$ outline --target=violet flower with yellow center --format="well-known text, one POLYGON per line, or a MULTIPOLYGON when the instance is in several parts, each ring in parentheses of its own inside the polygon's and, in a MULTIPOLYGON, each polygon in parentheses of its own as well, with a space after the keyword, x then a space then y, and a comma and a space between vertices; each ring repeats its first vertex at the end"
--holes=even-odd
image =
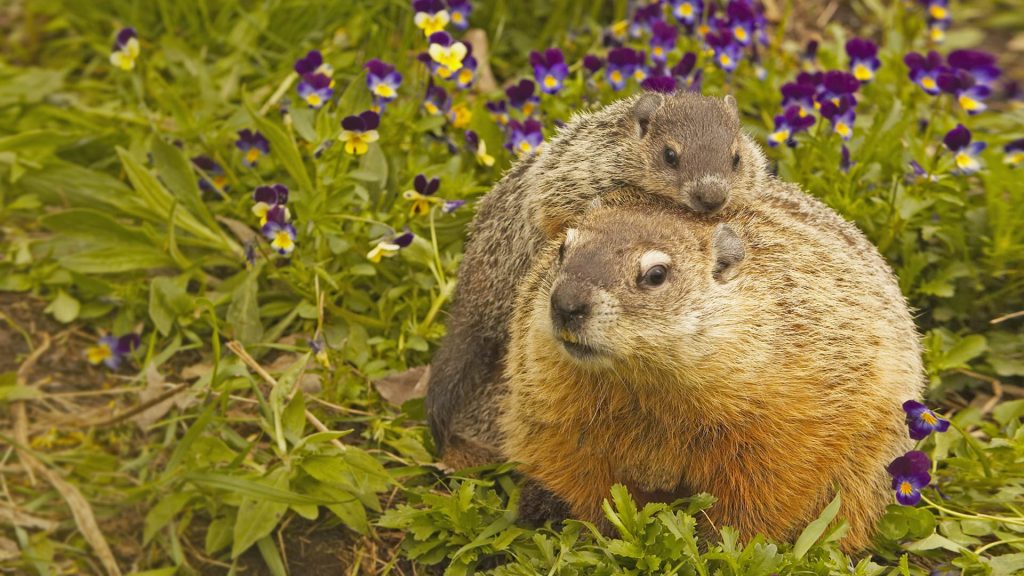
POLYGON ((739 43, 734 42, 732 32, 728 30, 723 30, 718 32, 710 32, 705 35, 705 40, 714 53, 714 61, 722 70, 728 73, 735 71, 742 57, 742 47, 739 43))
POLYGON ((921 440, 925 438, 934 431, 937 432, 944 432, 949 428, 950 424, 948 420, 940 417, 934 412, 921 403, 914 400, 909 400, 903 403, 902 407, 906 414, 906 420, 908 425, 910 437, 915 440, 921 440))
POLYGON ((949 70, 944 66, 942 56, 934 51, 930 51, 926 56, 912 51, 904 56, 904 62, 909 69, 909 78, 921 87, 927 94, 936 95, 940 93, 938 82, 939 75, 949 70))
POLYGON ((804 116, 812 115, 816 110, 814 100, 817 91, 815 86, 811 84, 802 84, 798 82, 785 83, 781 88, 782 98, 782 105, 785 110, 791 106, 797 106, 801 115, 804 116))
POLYGON ((635 10, 629 26, 629 34, 634 38, 638 38, 646 33, 650 33, 655 22, 660 20, 662 12, 660 1, 654 1, 635 10))
POLYGON ((88 361, 94 365, 102 363, 112 370, 117 370, 125 357, 131 354, 141 343, 140 334, 130 333, 119 337, 108 335, 102 337, 95 346, 89 347, 86 351, 88 361))
POLYGON ((109 58, 112 65, 124 71, 130 71, 134 69, 136 61, 140 52, 140 46, 136 31, 133 27, 125 27, 118 33, 109 58))
POLYGON ((476 72, 478 65, 476 58, 472 54, 472 45, 467 45, 468 54, 463 61, 463 66, 458 72, 454 74, 454 80, 456 85, 459 89, 466 90, 471 88, 476 78, 476 72))
POLYGON ((539 101, 539 97, 535 93, 535 85, 533 81, 526 79, 522 79, 519 83, 509 86, 505 91, 509 103, 513 108, 520 109, 525 116, 530 116, 539 101))
POLYGON ((618 91, 624 88, 629 78, 636 74, 641 56, 631 48, 625 47, 611 49, 608 55, 606 70, 606 78, 614 91, 618 91))
POLYGON ((463 43, 455 40, 446 32, 436 32, 430 35, 430 45, 428 49, 428 53, 431 59, 438 64, 437 75, 447 79, 462 68, 463 62, 468 53, 467 46, 463 43))
POLYGON ((498 124, 503 127, 507 126, 510 120, 510 117, 507 108, 507 100, 500 100, 498 101, 490 102, 486 103, 486 107, 493 120, 498 124))
POLYGON ((493 156, 487 153, 486 143, 474 130, 467 130, 465 133, 465 138, 468 150, 473 154, 478 164, 489 167, 494 166, 495 160, 493 156))
POLYGON ((282 184, 275 184, 267 186, 261 186, 256 188, 253 194, 253 199, 255 203, 251 210, 259 218, 260 227, 267 223, 269 211, 275 207, 280 206, 284 208, 284 216, 286 221, 290 216, 285 206, 289 196, 289 189, 282 184))
POLYGON ((757 27, 757 13, 752 3, 747 0, 730 0, 726 9, 728 28, 734 42, 742 46, 747 46, 751 44, 757 27))
POLYGON ((669 0, 670 11, 677 21, 687 27, 688 30, 692 31, 695 25, 701 20, 703 9, 703 0, 669 0))
POLYGON ((531 51, 530 60, 534 73, 534 77, 542 92, 549 94, 555 94, 560 91, 569 72, 564 60, 563 52, 557 48, 550 48, 543 52, 531 51))
POLYGON ((249 167, 254 166, 262 155, 269 154, 270 150, 269 143, 263 135, 257 131, 245 129, 238 132, 238 139, 235 143, 237 148, 243 153, 243 164, 249 167))
POLYGON ((1024 164, 1024 137, 1010 142, 1004 146, 1004 150, 1005 154, 1003 162, 1011 166, 1018 166, 1024 164))
POLYGON ((846 52, 849 58, 849 67, 852 74, 859 82, 870 82, 874 77, 876 72, 880 66, 880 61, 877 56, 878 46, 873 42, 869 40, 860 38, 852 38, 845 44, 846 52))
POLYGON ((412 232, 406 230, 404 233, 390 236, 381 240, 368 252, 367 257, 372 263, 379 263, 383 257, 392 257, 397 254, 400 250, 408 246, 412 243, 414 236, 412 232))
POLYGON ((448 94, 441 86, 435 85, 431 82, 429 82, 423 103, 423 107, 429 115, 438 116, 443 116, 447 114, 451 106, 451 101, 448 94))
POLYGON ((296 243, 296 230, 292 224, 288 222, 287 210, 284 206, 278 205, 271 208, 266 215, 266 222, 262 225, 261 231, 266 239, 269 240, 272 248, 282 255, 288 255, 294 250, 296 243))
POLYGON ((361 155, 367 152, 369 144, 378 140, 379 135, 376 129, 379 124, 379 115, 372 111, 366 111, 358 115, 349 116, 343 119, 341 123, 343 130, 338 139, 343 142, 346 154, 361 155))
POLYGON ((785 109, 782 115, 775 116, 774 121, 774 130, 769 134, 768 143, 772 148, 784 143, 790 147, 796 147, 795 135, 800 132, 807 130, 816 122, 816 118, 812 115, 804 114, 799 106, 792 105, 785 109))
POLYGON ((312 73, 302 77, 297 87, 297 91, 299 95, 311 108, 318 109, 324 105, 333 95, 333 87, 334 83, 331 78, 323 74, 317 73, 312 73))
POLYGON ((401 84, 403 78, 401 74, 397 72, 394 66, 386 63, 378 59, 372 59, 363 66, 367 71, 366 81, 369 89, 375 100, 378 104, 391 102, 398 96, 397 91, 401 84))
POLYGON ((444 5, 440 0, 414 0, 412 4, 414 12, 414 24, 424 32, 424 36, 429 38, 432 34, 443 31, 451 19, 449 14, 444 5))
POLYGON ((853 126, 855 118, 855 102, 852 95, 844 94, 837 98, 832 98, 822 101, 820 110, 822 117, 827 118, 832 124, 834 132, 840 135, 844 141, 849 141, 853 134, 853 126))
POLYGON ((447 0, 448 8, 451 23, 459 30, 466 30, 469 26, 469 17, 472 11, 472 5, 470 0, 447 0))
POLYGON ((911 451, 906 454, 895 459, 887 467, 887 471, 892 477, 892 489, 896 491, 896 498, 898 503, 905 506, 912 506, 917 504, 921 498, 920 490, 926 487, 930 482, 931 478, 929 472, 931 463, 927 455, 919 451, 911 451))
POLYGON ((946 134, 943 141, 945 145, 954 155, 955 167, 953 173, 967 175, 977 172, 983 166, 978 156, 988 145, 984 142, 972 142, 971 132, 961 124, 957 126, 946 134))
POLYGON ((191 158, 191 161, 196 170, 200 172, 200 178, 198 184, 200 190, 211 193, 222 192, 226 191, 228 179, 222 167, 209 156, 201 155, 191 158))
POLYGON ((676 48, 678 29, 674 26, 669 25, 660 19, 654 22, 652 29, 652 36, 650 41, 651 51, 651 58, 654 63, 662 65, 667 62, 668 54, 676 48))
POLYGON ((543 143, 543 136, 540 123, 536 120, 532 119, 528 119, 523 123, 513 120, 509 123, 509 133, 506 147, 511 151, 521 157, 524 157, 538 150, 543 143))
POLYGON ((412 202, 410 213, 414 216, 425 214, 429 212, 431 204, 439 202, 434 196, 438 190, 440 185, 440 179, 435 177, 428 180, 424 174, 418 174, 414 179, 414 189, 405 191, 402 197, 412 202))

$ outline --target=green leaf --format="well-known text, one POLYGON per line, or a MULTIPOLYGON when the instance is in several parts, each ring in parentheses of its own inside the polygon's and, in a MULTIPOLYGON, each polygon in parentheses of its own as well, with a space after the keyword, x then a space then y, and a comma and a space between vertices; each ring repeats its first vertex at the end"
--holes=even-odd
MULTIPOLYGON (((288 508, 287 504, 271 500, 246 496, 239 507, 234 527, 231 558, 236 558, 253 544, 271 533, 281 519, 288 508)), ((284 468, 278 468, 268 473, 266 477, 256 482, 279 492, 287 492, 289 482, 288 473, 284 468)))
POLYGON ((156 533, 170 523, 173 519, 192 498, 192 494, 178 492, 161 498, 148 512, 145 519, 143 539, 143 545, 148 544, 156 533))
POLYGON ((284 565, 282 558, 274 540, 268 536, 259 539, 257 543, 258 548, 272 576, 287 576, 287 572, 284 565))
POLYGON ((987 341, 985 337, 977 334, 972 334, 961 339, 948 350, 946 351, 941 360, 941 369, 945 370, 949 370, 968 367, 968 362, 979 356, 985 352, 987 348, 987 341))
POLYGON ((310 193, 315 188, 303 162, 301 155, 293 138, 273 122, 259 115, 247 102, 245 107, 257 128, 266 138, 270 145, 270 153, 281 162, 281 164, 295 180, 303 192, 310 193))
POLYGON ((259 342, 263 338, 264 329, 260 319, 258 297, 258 289, 259 268, 255 268, 246 272, 246 277, 234 292, 228 308, 226 317, 227 325, 233 329, 234 337, 244 344, 247 345, 259 342))
POLYGON ((199 190, 195 173, 191 163, 180 149, 167 143, 158 135, 154 135, 150 151, 152 155, 154 165, 161 179, 169 189, 191 213, 196 215, 205 222, 207 227, 215 229, 217 226, 207 206, 203 201, 199 190))
POLYGON ((63 257, 59 261, 62 266, 69 270, 83 274, 112 274, 148 270, 161 269, 174 267, 174 263, 168 255, 151 247, 142 245, 125 245, 117 247, 108 247, 80 252, 63 257))
POLYGON ((301 439, 306 424, 305 409, 305 404, 302 391, 298 390, 282 413, 282 425, 285 436, 293 445, 301 439))
POLYGON ((62 290, 58 290, 57 296, 47 307, 45 311, 53 315, 55 319, 66 324, 72 322, 78 317, 81 306, 79 301, 62 290))
POLYGON ((150 239, 140 231, 130 229, 106 213, 91 209, 71 209, 45 215, 40 218, 40 223, 44 226, 62 237, 67 236, 72 237, 79 242, 83 240, 93 243, 103 243, 119 246, 151 243, 150 239))
POLYGON ((227 547, 232 541, 232 535, 235 519, 233 515, 220 517, 214 520, 207 529, 204 546, 204 549, 207 554, 213 554, 227 547))
POLYGON ((192 310, 192 300, 186 292, 188 276, 172 277, 163 276, 153 279, 150 284, 149 314, 159 332, 165 335, 170 334, 174 323, 178 317, 192 310))
POLYGON ((803 531, 794 544, 793 553, 798 559, 803 557, 825 532, 825 531, 836 516, 840 508, 841 498, 838 493, 831 502, 827 505, 818 518, 810 523, 803 531))

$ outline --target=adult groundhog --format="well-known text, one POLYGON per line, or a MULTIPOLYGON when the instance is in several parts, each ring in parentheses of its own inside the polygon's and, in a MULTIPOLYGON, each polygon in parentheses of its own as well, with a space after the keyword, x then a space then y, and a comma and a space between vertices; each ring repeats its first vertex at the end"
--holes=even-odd
POLYGON ((719 499, 707 513, 715 526, 732 525, 747 538, 761 532, 775 539, 791 539, 840 491, 850 530, 841 544, 848 552, 865 547, 891 494, 884 466, 910 448, 901 403, 919 397, 923 377, 918 334, 894 276, 872 245, 853 227, 821 203, 778 181, 755 202, 712 218, 700 217, 639 193, 612 194, 563 237, 548 245, 519 289, 509 351, 501 422, 507 456, 531 479, 566 503, 572 516, 601 523, 601 503, 614 483, 624 483, 641 504, 707 491, 719 499))
POLYGON ((741 131, 735 100, 710 98, 690 93, 667 95, 647 93, 611 104, 595 112, 577 115, 538 153, 519 161, 481 202, 471 228, 448 325, 448 334, 433 359, 426 403, 432 434, 446 464, 457 468, 501 460, 493 389, 503 370, 515 287, 529 269, 533 257, 547 239, 564 231, 598 195, 629 185, 651 194, 668 198, 695 213, 712 213, 729 204, 729 195, 758 189, 767 176, 766 161, 758 146, 741 131))

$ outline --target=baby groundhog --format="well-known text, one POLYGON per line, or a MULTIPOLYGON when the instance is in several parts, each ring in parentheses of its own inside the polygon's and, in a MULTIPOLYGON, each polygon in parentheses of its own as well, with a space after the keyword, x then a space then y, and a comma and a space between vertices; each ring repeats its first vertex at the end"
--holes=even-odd
POLYGON ((707 491, 719 499, 708 513, 713 526, 734 525, 746 538, 761 532, 775 539, 793 539, 839 491, 850 528, 841 545, 849 552, 865 547, 891 494, 884 466, 909 448, 901 403, 919 397, 922 375, 918 334, 896 281, 875 250, 865 254, 853 228, 815 200, 754 205, 714 218, 696 217, 672 204, 633 193, 613 196, 585 216, 580 225, 546 247, 520 288, 512 327, 501 419, 506 453, 531 480, 563 500, 573 517, 601 523, 601 503, 614 483, 624 483, 641 505, 707 491))
POLYGON ((501 460, 494 387, 502 377, 515 289, 543 243, 572 224, 594 198, 626 185, 668 199, 694 213, 713 213, 730 204, 737 195, 752 195, 768 177, 765 158, 757 145, 741 130, 735 100, 710 98, 690 93, 663 94, 647 93, 610 104, 594 112, 575 116, 539 153, 519 161, 481 201, 471 227, 448 324, 448 334, 433 359, 426 403, 431 429, 444 462, 455 468, 501 460))

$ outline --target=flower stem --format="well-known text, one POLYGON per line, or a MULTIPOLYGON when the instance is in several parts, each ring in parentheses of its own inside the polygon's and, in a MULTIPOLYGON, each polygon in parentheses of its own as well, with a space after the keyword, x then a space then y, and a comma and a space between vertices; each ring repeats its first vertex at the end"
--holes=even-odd
POLYGON ((1009 524, 1024 526, 1024 518, 1009 518, 989 515, 977 513, 973 514, 967 514, 951 510, 940 505, 934 502, 922 494, 922 499, 933 508, 954 517, 966 519, 979 519, 979 518, 996 521, 1009 524))
POLYGON ((977 454, 983 469, 984 476, 991 479, 992 473, 988 457, 983 448, 978 440, 969 434, 959 425, 953 419, 949 419, 950 425, 958 431, 968 444, 977 454))

